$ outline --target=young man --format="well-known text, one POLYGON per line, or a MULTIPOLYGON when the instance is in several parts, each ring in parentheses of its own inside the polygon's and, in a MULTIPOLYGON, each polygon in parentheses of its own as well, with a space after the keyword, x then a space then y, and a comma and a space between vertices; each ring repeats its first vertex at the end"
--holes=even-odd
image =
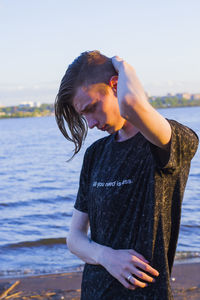
POLYGON ((86 150, 80 178, 80 184, 67 243, 70 250, 79 257, 86 262, 83 274, 81 300, 92 300, 173 299, 170 284, 170 275, 174 259, 180 223, 181 204, 190 166, 190 162, 196 151, 198 143, 198 138, 192 130, 174 121, 163 118, 150 104, 133 68, 119 57, 108 58, 97 51, 83 52, 69 67, 63 77, 55 105, 56 118, 59 128, 67 139, 75 143, 75 154, 79 151, 87 132, 87 123, 90 128, 96 127, 100 130, 107 131, 110 135, 97 141, 86 150), (70 136, 65 127, 66 120, 71 134, 70 136), (91 240, 87 235, 89 227, 91 231, 91 240))

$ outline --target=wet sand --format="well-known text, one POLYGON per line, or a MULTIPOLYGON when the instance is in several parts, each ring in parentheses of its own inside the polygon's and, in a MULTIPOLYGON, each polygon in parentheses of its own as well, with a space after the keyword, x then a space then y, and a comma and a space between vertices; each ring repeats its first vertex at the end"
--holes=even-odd
MULTIPOLYGON (((36 299, 44 300, 48 299, 57 300, 80 300, 80 291, 82 272, 72 272, 70 273, 56 274, 36 276, 32 276, 20 278, 0 278, 0 299, 17 299, 21 300, 36 299), (7 290, 10 286, 10 291, 7 290)), ((187 264, 178 264, 173 267, 172 278, 171 283, 175 300, 200 300, 200 263, 191 263, 187 264)))

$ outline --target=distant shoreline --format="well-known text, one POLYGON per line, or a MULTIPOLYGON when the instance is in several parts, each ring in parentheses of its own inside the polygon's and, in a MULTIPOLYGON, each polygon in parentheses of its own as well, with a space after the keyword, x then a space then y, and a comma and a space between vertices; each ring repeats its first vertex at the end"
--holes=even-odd
MULTIPOLYGON (((24 112, 20 112, 8 114, 1 114, 1 111, 0 114, 0 119, 5 119, 22 118, 41 117, 55 116, 54 110, 53 112, 52 109, 48 111, 42 111, 41 113, 37 111, 38 112, 28 112, 30 111, 24 112)), ((157 105, 157 103, 151 102, 151 105, 156 109, 180 108, 187 107, 198 107, 200 106, 200 102, 195 104, 191 102, 189 105, 181 105, 183 104, 177 105, 171 105, 164 103, 161 105, 157 105)))
POLYGON ((49 116, 54 115, 54 105, 52 104, 45 104, 46 103, 36 106, 28 104, 20 105, 16 106, 0 107, 0 119, 15 118, 37 117, 49 116))
POLYGON ((0 119, 12 119, 27 118, 37 118, 44 117, 53 116, 56 114, 50 113, 52 114, 40 115, 24 115, 20 116, 10 115, 5 115, 1 116, 0 114, 0 119))

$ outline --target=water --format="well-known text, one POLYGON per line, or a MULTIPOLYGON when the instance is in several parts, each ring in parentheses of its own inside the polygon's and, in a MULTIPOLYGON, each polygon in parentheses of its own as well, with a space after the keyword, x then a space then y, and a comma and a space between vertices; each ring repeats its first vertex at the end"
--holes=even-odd
MULTIPOLYGON (((65 238, 69 229, 73 206, 78 188, 79 174, 85 149, 95 140, 107 134, 94 129, 90 131, 84 146, 80 153, 69 163, 66 162, 72 154, 73 145, 65 140, 59 131, 53 117, 45 117, 43 118, 6 119, 0 120, 0 179, 0 260, 0 276, 10 276, 30 274, 58 273, 81 268, 83 262, 69 252, 65 244, 65 238)), ((181 227, 176 258, 176 262, 192 260, 200 262, 200 210, 199 206, 200 194, 200 162, 199 150, 192 162, 191 170, 183 203, 181 227)), ((200 107, 188 108, 162 109, 160 111, 164 116, 181 122, 195 130, 200 136, 200 107)))

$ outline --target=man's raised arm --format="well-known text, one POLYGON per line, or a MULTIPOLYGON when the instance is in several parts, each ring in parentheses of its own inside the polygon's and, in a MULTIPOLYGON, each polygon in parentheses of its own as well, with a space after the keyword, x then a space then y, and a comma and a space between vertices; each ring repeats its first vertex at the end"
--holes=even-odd
POLYGON ((152 107, 148 101, 144 90, 139 80, 133 67, 120 58, 116 56, 112 58, 112 62, 115 68, 118 73, 117 96, 119 104, 121 116, 136 127, 150 142, 159 147, 163 149, 168 150, 171 137, 171 129, 170 125, 166 119, 162 116, 152 107))

